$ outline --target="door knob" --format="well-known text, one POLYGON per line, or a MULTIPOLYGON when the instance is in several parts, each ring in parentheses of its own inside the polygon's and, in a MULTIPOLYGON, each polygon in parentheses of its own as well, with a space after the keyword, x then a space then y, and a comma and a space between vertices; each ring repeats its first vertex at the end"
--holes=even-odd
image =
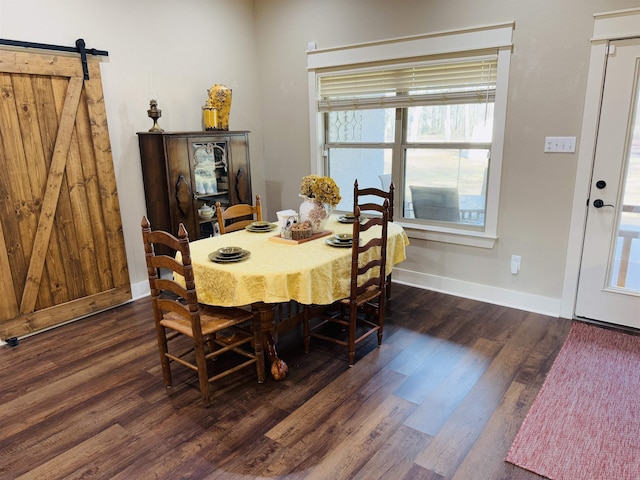
POLYGON ((610 204, 605 204, 603 200, 599 199, 597 199, 593 201, 593 205, 595 208, 610 207, 614 207, 614 205, 610 204))

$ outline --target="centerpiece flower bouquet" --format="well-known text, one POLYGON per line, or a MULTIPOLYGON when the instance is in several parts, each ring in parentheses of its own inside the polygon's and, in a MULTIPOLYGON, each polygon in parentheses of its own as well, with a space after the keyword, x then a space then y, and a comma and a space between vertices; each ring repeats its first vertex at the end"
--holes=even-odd
POLYGON ((334 207, 340 202, 341 198, 339 188, 334 180, 329 177, 322 177, 315 175, 309 175, 304 177, 303 177, 300 190, 302 195, 315 200, 320 203, 328 204, 334 207))
POLYGON ((341 200, 340 191, 335 181, 329 177, 321 177, 314 174, 303 177, 300 189, 300 194, 305 200, 300 207, 300 218, 301 222, 310 224, 313 233, 322 232, 327 221, 334 208, 341 200))

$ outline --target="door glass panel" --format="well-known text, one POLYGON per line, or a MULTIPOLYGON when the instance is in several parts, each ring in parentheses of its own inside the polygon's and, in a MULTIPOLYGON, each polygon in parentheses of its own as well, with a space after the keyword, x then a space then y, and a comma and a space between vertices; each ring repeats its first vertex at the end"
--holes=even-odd
POLYGON ((226 167, 225 143, 192 143, 193 150, 194 172, 196 187, 196 196, 202 196, 226 193, 228 186, 226 167))
POLYGON ((217 234, 217 223, 211 209, 215 208, 216 202, 220 202, 221 206, 226 207, 231 204, 229 192, 229 177, 227 161, 227 150, 228 146, 225 141, 217 142, 203 142, 195 141, 191 143, 195 190, 194 197, 197 201, 197 205, 200 228, 200 238, 210 237, 217 234))
POLYGON ((622 207, 619 214, 617 236, 614 253, 610 270, 610 286, 640 293, 640 79, 636 81, 635 96, 635 107, 629 137, 629 142, 627 146, 626 171, 623 184, 622 207))

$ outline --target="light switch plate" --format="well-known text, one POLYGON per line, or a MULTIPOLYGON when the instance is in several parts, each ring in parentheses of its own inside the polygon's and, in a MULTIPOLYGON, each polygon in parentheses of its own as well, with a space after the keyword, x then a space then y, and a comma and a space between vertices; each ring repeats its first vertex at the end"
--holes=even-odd
POLYGON ((576 137, 545 137, 545 141, 544 152, 547 153, 574 153, 576 144, 576 137))

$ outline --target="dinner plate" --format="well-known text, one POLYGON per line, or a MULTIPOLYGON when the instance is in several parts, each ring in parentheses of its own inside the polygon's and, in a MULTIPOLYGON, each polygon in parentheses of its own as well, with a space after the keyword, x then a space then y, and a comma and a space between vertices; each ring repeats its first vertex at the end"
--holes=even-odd
POLYGON ((341 223, 350 223, 350 224, 354 223, 355 218, 353 217, 348 217, 344 215, 342 215, 337 218, 337 220, 341 223))
MULTIPOLYGON (((338 222, 346 224, 353 224, 355 220, 355 217, 348 217, 344 215, 342 215, 337 218, 338 222)), ((364 221, 366 219, 365 215, 360 217, 360 222, 364 221)))
POLYGON ((338 241, 333 237, 331 237, 326 240, 327 245, 334 247, 350 248, 352 245, 352 241, 344 242, 346 241, 338 241))
POLYGON ((250 224, 245 227, 245 229, 251 232, 259 233, 264 232, 269 232, 279 227, 275 224, 270 224, 265 228, 263 227, 259 228, 255 227, 251 224, 250 224))
POLYGON ((242 250, 239 255, 230 257, 228 256, 222 256, 218 254, 218 251, 211 252, 207 257, 212 261, 218 263, 229 263, 241 261, 249 257, 250 256, 250 252, 246 250, 242 250))

